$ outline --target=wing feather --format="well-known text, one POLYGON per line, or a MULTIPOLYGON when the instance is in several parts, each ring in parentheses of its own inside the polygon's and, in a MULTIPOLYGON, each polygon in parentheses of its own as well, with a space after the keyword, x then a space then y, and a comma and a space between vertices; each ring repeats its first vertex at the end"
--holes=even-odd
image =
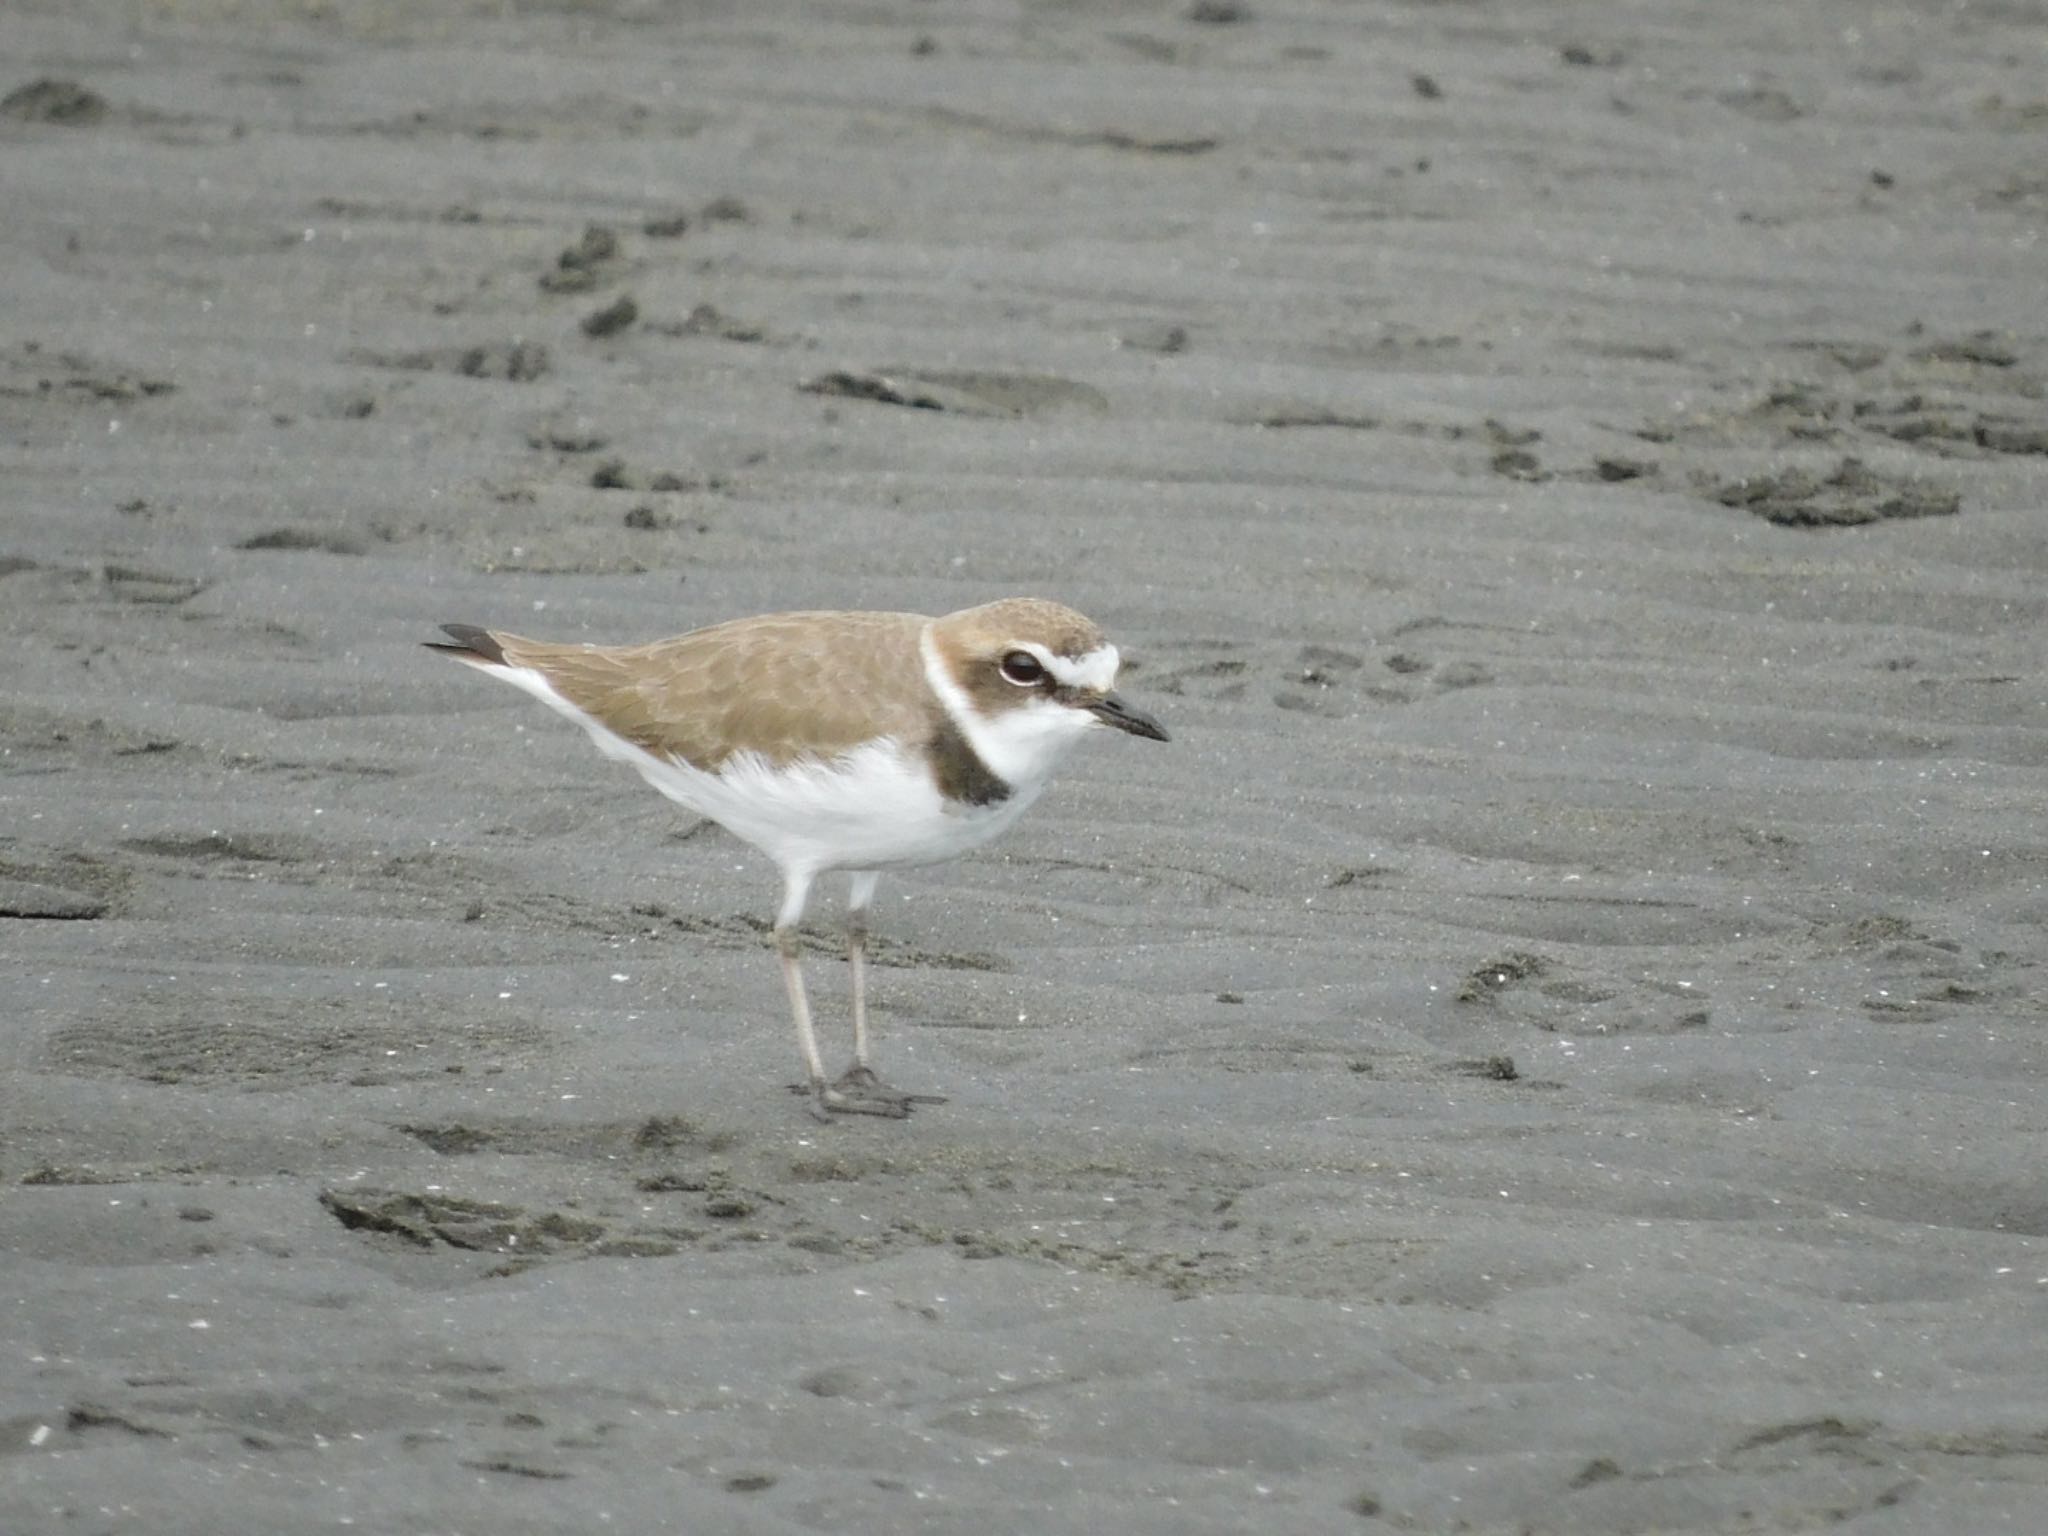
POLYGON ((736 753, 754 753, 778 767, 808 757, 831 759, 883 734, 914 743, 932 732, 934 706, 924 686, 918 638, 928 619, 921 615, 886 613, 795 613, 738 620, 639 646, 606 646, 547 643, 492 631, 507 664, 538 670, 558 693, 623 738, 651 752, 715 773, 736 753))

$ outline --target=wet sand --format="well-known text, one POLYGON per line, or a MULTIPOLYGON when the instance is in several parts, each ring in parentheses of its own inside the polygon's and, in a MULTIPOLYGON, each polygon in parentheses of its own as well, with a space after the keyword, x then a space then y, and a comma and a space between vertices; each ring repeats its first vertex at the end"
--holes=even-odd
MULTIPOLYGON (((2048 433, 2041 30, 2024 6, 1126 5, 28 3, 0 12, 0 464, 0 1000, 0 1530, 963 1532, 2034 1530, 2048 1494, 2048 1198, 2043 1181, 2048 433), (766 928, 777 884, 760 856, 663 802, 530 702, 419 649, 443 620, 621 641, 779 607, 952 608, 1014 592, 1070 601, 1125 644, 1126 690, 1176 741, 1094 741, 1003 845, 882 885, 874 992, 883 1066, 950 1101, 906 1121, 811 1124, 766 928)), ((847 976, 824 902, 809 971, 832 1057, 845 1053, 847 976)))

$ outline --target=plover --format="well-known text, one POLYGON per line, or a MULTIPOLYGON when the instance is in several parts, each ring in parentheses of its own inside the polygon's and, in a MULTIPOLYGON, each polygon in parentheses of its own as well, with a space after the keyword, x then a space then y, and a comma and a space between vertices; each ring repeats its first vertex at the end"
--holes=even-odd
POLYGON ((994 838, 1029 808, 1070 746, 1097 725, 1165 742, 1165 728, 1114 692, 1120 653, 1089 618, 1050 601, 1014 597, 939 617, 887 612, 799 612, 740 619, 645 644, 616 646, 544 642, 466 625, 442 626, 455 643, 429 646, 524 690, 582 727, 605 755, 633 766, 654 788, 765 852, 779 866, 784 887, 773 930, 808 1079, 811 1112, 823 1121, 836 1112, 905 1116, 913 1103, 940 1101, 890 1088, 871 1069, 865 998, 866 915, 882 871, 949 860, 994 838), (797 928, 815 878, 833 870, 849 874, 848 939, 853 985, 854 1060, 844 1075, 827 1082, 799 965, 797 928))

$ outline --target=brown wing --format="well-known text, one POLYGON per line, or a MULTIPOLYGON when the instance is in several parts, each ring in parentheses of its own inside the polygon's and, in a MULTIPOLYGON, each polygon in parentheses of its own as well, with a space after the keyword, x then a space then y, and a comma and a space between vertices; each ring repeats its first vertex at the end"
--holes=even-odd
POLYGON ((888 613, 794 613, 739 620, 644 645, 609 647, 538 642, 494 631, 507 663, 539 670, 558 692, 620 736, 657 755, 673 757, 715 773, 736 752, 754 752, 779 765, 810 755, 830 758, 883 733, 914 741, 931 729, 918 642, 926 617, 888 613))

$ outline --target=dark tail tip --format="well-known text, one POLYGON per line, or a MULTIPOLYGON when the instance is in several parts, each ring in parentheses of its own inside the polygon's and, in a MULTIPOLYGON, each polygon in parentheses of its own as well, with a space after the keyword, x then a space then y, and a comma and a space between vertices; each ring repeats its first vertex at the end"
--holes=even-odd
POLYGON ((440 627, 457 643, 453 645, 427 641, 426 648, 463 658, 472 658, 494 664, 505 664, 505 656, 499 643, 489 631, 475 626, 456 624, 447 624, 440 627))

